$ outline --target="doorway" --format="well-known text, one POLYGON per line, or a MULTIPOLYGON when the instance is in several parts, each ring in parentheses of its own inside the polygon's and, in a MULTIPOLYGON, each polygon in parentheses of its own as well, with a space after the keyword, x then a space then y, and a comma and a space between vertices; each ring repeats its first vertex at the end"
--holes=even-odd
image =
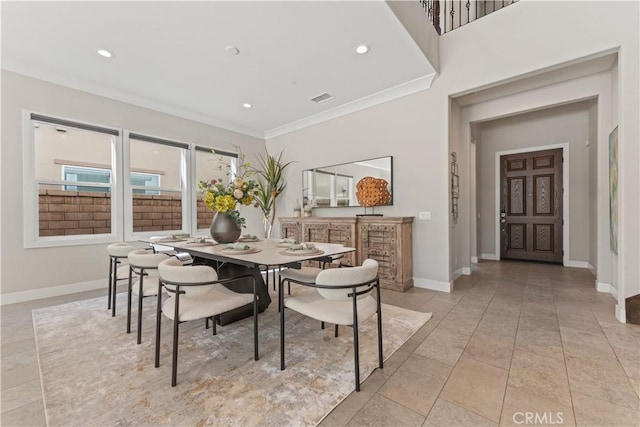
POLYGON ((509 259, 558 263, 563 263, 563 149, 555 149, 518 153, 500 156, 500 208, 499 213, 500 259, 509 259))

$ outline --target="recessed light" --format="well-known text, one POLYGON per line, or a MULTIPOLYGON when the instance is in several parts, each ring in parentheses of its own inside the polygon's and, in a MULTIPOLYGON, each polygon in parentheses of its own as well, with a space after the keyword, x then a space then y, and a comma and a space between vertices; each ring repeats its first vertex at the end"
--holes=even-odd
POLYGON ((240 52, 238 48, 234 46, 227 46, 225 49, 228 54, 234 55, 238 55, 240 52))
POLYGON ((252 108, 252 104, 248 103, 243 103, 242 106, 247 109, 252 108))
POLYGON ((97 52, 100 56, 107 58, 111 58, 114 56, 113 53, 105 49, 98 49, 97 52))
POLYGON ((360 54, 364 54, 368 52, 370 49, 368 45, 364 44, 360 44, 359 46, 358 44, 355 48, 356 53, 360 54))

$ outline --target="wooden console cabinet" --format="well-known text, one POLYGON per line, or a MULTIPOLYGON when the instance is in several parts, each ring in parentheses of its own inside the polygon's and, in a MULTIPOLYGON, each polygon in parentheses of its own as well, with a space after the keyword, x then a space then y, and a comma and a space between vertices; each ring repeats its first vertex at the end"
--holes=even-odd
POLYGON ((307 241, 323 243, 337 243, 352 247, 356 247, 357 251, 346 256, 344 262, 350 265, 360 265, 365 259, 370 258, 377 260, 379 264, 379 274, 382 287, 398 291, 404 291, 413 286, 412 253, 412 231, 413 217, 341 217, 291 218, 279 218, 282 238, 294 238, 300 241, 307 241))

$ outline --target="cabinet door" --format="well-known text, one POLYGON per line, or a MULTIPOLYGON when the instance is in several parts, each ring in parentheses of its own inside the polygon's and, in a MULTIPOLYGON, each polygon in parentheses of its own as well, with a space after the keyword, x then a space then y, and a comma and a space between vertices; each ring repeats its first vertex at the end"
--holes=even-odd
POLYGON ((397 225, 378 225, 368 224, 360 227, 361 236, 360 265, 365 259, 370 258, 376 260, 379 265, 379 275, 381 280, 391 281, 395 281, 397 276, 397 225))

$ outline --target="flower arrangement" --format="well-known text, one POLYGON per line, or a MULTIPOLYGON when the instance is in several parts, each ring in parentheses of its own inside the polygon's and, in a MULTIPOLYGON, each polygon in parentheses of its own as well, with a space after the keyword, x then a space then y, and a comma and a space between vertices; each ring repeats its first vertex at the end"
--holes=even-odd
POLYGON ((214 212, 225 213, 232 217, 240 227, 245 227, 245 219, 241 217, 237 208, 239 204, 246 206, 251 205, 254 201, 257 184, 251 177, 254 173, 251 163, 245 161, 245 156, 237 146, 239 154, 235 170, 230 165, 225 163, 222 157, 217 155, 213 149, 212 152, 216 157, 219 163, 218 168, 227 167, 227 174, 231 181, 227 184, 222 181, 214 179, 209 181, 199 181, 198 188, 202 195, 205 205, 214 212))

